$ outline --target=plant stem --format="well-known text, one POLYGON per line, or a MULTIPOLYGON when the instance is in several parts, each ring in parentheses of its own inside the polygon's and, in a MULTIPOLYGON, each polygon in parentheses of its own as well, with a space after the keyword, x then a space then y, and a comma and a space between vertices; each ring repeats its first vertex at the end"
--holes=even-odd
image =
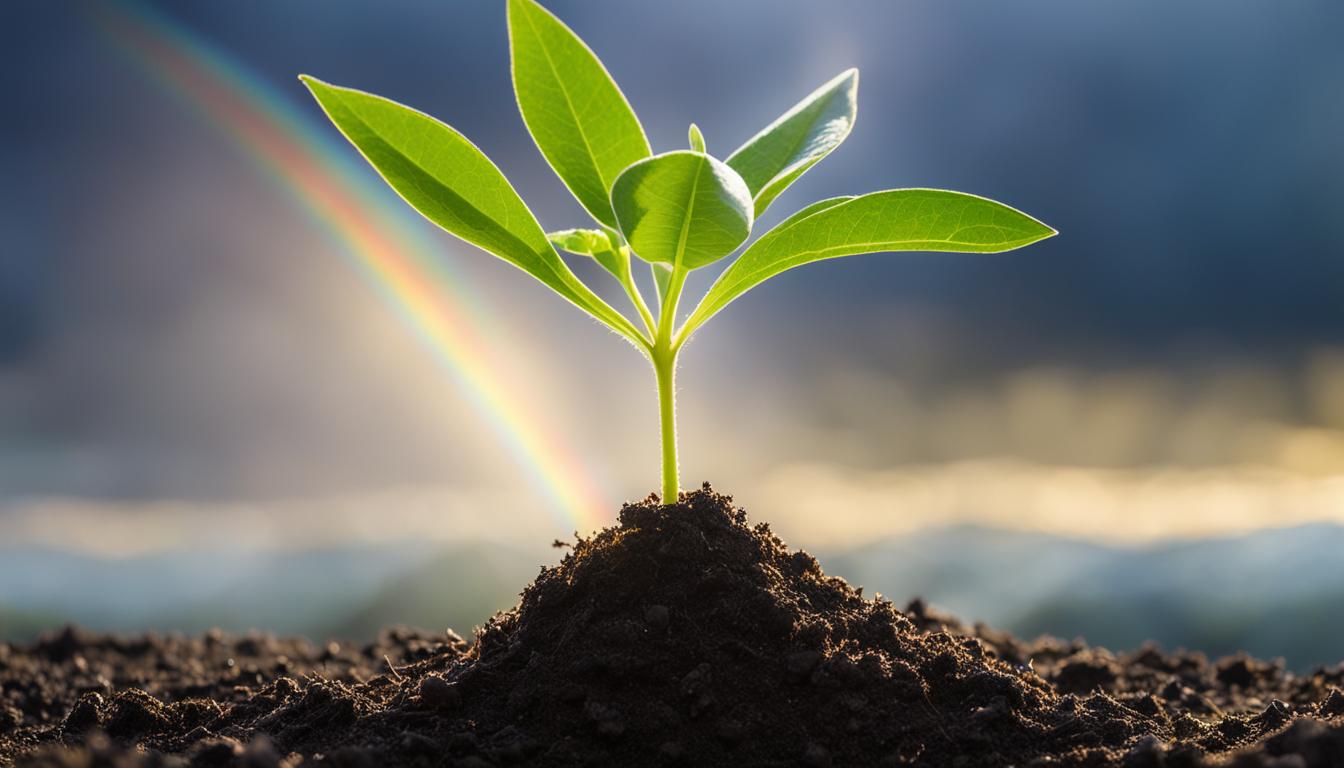
POLYGON ((654 358, 654 365, 658 388, 660 416, 662 460, 662 500, 665 505, 676 504, 679 498, 679 476, 677 454, 675 412, 675 378, 676 356, 673 354, 664 356, 660 355, 654 358))
POLYGON ((658 385, 662 458, 662 501, 664 505, 676 504, 679 500, 679 478, 676 441, 675 374, 679 345, 675 344, 675 317, 681 293, 685 285, 687 270, 677 267, 673 271, 659 316, 657 332, 650 355, 658 385))
POLYGON ((628 249, 626 249, 626 267, 620 281, 627 295, 636 309, 645 325, 651 338, 657 331, 657 327, 651 312, 634 280, 629 267, 629 258, 628 249))

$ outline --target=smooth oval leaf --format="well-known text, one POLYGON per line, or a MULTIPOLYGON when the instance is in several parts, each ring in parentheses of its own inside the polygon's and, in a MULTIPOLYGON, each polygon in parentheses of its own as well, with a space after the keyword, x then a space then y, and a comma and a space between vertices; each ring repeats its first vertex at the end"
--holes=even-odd
POLYGON ((629 268, 628 256, 617 246, 613 244, 605 231, 592 229, 569 229, 550 233, 546 236, 557 248, 576 255, 591 257, 605 269, 619 280, 623 280, 629 268))
POLYGON ((389 100, 357 90, 334 86, 307 76, 301 77, 330 119, 392 187, 417 211, 450 233, 517 266, 598 319, 634 341, 642 337, 632 324, 585 286, 562 260, 529 210, 497 167, 476 147, 454 129, 422 113, 389 100))
POLYGON ((509 0, 508 11, 513 84, 523 120, 543 155, 567 187, 596 220, 610 227, 617 225, 608 199, 613 181, 627 166, 652 154, 650 146, 634 111, 598 58, 576 34, 534 0, 509 0))
POLYGON ((645 260, 690 269, 707 265, 731 253, 749 236, 753 220, 752 204, 749 191, 740 176, 725 164, 703 153, 682 150, 659 155, 634 163, 618 177, 612 191, 612 203, 622 232, 636 255, 645 260))
POLYGON ((848 136, 855 120, 857 108, 858 69, 850 69, 820 87, 773 122, 732 154, 726 162, 742 176, 751 191, 755 204, 754 214, 759 217, 774 199, 805 172, 828 154, 848 136))
POLYGON ((764 281, 787 270, 819 260, 866 253, 897 251, 928 251, 993 253, 1016 249, 1054 235, 1056 231, 1028 215, 990 199, 968 194, 934 189, 907 189, 883 191, 850 198, 833 198, 808 206, 761 237, 721 274, 687 322, 683 334, 688 335, 739 296, 764 281))

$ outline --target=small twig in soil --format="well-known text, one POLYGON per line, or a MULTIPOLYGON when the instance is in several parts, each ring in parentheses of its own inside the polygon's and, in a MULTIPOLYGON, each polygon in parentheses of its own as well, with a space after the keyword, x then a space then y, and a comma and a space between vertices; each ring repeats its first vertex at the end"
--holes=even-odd
POLYGON ((943 713, 936 708, 929 696, 927 691, 923 691, 922 694, 923 701, 927 708, 936 717, 935 725, 945 740, 951 743, 951 738, 942 725, 944 718, 943 713))

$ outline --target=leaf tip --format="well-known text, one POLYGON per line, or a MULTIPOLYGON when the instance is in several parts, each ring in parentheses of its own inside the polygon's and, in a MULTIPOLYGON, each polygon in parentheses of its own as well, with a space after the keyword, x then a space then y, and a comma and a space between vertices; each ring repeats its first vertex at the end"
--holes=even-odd
POLYGON ((706 152, 706 144, 702 132, 695 123, 691 123, 688 130, 688 139, 691 150, 703 153, 706 152))
POLYGON ((303 73, 298 75, 298 78, 308 90, 316 96, 321 91, 332 91, 337 90, 337 87, 309 74, 303 73))
POLYGON ((330 94, 333 88, 331 85, 315 77, 304 73, 298 75, 299 81, 304 85, 312 96, 321 104, 324 95, 330 94))
POLYGON ((1049 239, 1059 234, 1058 230, 1031 215, 1020 210, 1004 206, 1021 219, 1023 225, 1021 230, 1024 234, 1021 238, 1003 248, 1000 252, 1015 250, 1049 239))
POLYGON ((988 201, 993 204, 1001 206, 1021 221, 1021 230, 1024 234, 1019 243, 1006 250, 1013 250, 1051 238, 1059 234, 1058 230, 1035 217, 1019 209, 994 201, 988 201))
POLYGON ((1040 231, 1032 242, 1039 242, 1053 237, 1058 235, 1059 231, 1053 227, 1037 219, 1026 214, 1022 214, 1028 217, 1034 224, 1038 226, 1040 231))
POLYGON ((851 68, 842 73, 842 82, 846 82, 847 100, 849 104, 850 124, 851 130, 857 114, 859 76, 859 70, 856 66, 851 68))
POLYGON ((856 100, 860 72, 857 67, 852 67, 843 71, 820 89, 824 92, 845 92, 851 104, 856 100))

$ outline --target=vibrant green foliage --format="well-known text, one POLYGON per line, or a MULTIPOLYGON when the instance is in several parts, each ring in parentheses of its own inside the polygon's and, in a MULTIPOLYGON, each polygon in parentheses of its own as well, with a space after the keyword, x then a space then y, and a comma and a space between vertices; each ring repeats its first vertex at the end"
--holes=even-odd
POLYGON ((758 217, 779 194, 841 143, 851 131, 857 112, 858 70, 850 69, 820 87, 773 122, 732 154, 726 161, 744 178, 755 200, 755 213, 758 217))
POLYGON ((665 264, 657 263, 651 263, 650 267, 653 277, 660 307, 668 291, 672 275, 672 271, 671 267, 665 264))
POLYGON ((858 70, 848 70, 817 89, 722 161, 708 155, 702 131, 693 123, 688 130, 689 149, 654 155, 630 105, 596 56, 572 31, 533 0, 507 0, 514 88, 522 117, 544 157, 601 228, 567 229, 546 234, 498 168, 457 131, 419 112, 380 97, 301 77, 331 120, 393 188, 418 211, 449 232, 517 266, 634 343, 653 362, 659 391, 663 460, 663 499, 675 503, 678 492, 673 381, 678 353, 690 335, 739 296, 773 276, 810 262, 864 253, 917 250, 992 253, 1018 248, 1056 234, 1052 228, 1010 207, 974 195, 931 189, 902 189, 826 199, 804 207, 759 238, 721 274, 679 329, 676 322, 687 273, 727 257, 749 238, 754 221, 778 195, 849 136, 856 114, 858 70), (594 260, 620 284, 638 316, 639 326, 600 298, 571 271, 556 249, 594 260), (647 305, 631 273, 631 253, 649 263, 657 295, 657 316, 647 305))
POLYGON ((757 240, 719 277, 685 325, 689 334, 745 291, 784 271, 816 261, 864 253, 906 251, 937 251, 993 253, 1015 249, 1056 234, 1054 230, 1021 212, 986 198, 951 191, 907 188, 820 201, 795 214, 757 240))
POLYGON ((750 234, 753 218, 750 193, 740 176, 725 164, 705 154, 686 149, 655 156, 633 164, 618 177, 610 195, 620 228, 635 254, 646 261, 668 264, 676 268, 694 269, 714 262, 735 250, 750 234))
POLYGON ((385 99, 356 90, 336 87, 307 76, 303 80, 331 120, 383 177, 412 207, 447 231, 519 267, 579 307, 627 337, 638 338, 640 334, 633 324, 584 285, 558 255, 534 217, 498 168, 460 133, 424 114, 385 99))
POLYGON ((690 148, 694 151, 701 153, 706 153, 706 147, 705 140, 701 131, 695 123, 691 123, 688 130, 688 141, 690 148))
POLYGON ((572 254, 591 257, 619 281, 629 270, 628 254, 622 254, 619 244, 614 243, 609 235, 602 230, 586 229, 569 229, 550 233, 546 235, 555 247, 572 254))
POLYGON ((508 12, 514 88, 523 119, 545 158, 593 218, 610 227, 616 224, 609 201, 609 192, 616 177, 630 164, 652 154, 642 127, 629 104, 595 54, 567 27, 533 0, 508 0, 508 12))

